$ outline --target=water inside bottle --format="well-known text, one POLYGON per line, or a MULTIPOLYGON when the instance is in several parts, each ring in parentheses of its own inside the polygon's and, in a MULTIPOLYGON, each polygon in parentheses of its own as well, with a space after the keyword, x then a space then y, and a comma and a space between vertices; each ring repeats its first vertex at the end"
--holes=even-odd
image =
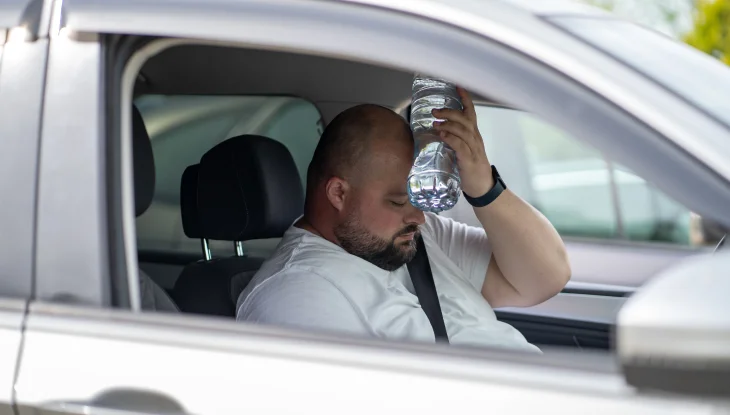
POLYGON ((460 181, 455 151, 440 140, 438 133, 433 128, 433 121, 441 121, 433 116, 431 110, 436 109, 447 108, 461 110, 463 107, 455 86, 441 80, 416 76, 413 83, 413 93, 411 109, 411 128, 413 132, 415 143, 415 160, 408 179, 408 191, 410 202, 421 211, 439 212, 451 209, 457 202, 461 194, 460 181))
POLYGON ((411 204, 423 211, 438 213, 452 208, 457 202, 460 196, 460 182, 455 151, 443 142, 436 140, 423 145, 415 160, 408 179, 408 193, 411 204))

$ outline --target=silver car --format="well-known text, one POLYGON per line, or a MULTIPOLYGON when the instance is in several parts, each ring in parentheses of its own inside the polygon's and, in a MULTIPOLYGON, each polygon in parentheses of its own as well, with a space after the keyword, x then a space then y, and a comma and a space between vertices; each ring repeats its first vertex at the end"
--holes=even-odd
MULTIPOLYGON (((3 196, 0 231, 0 414, 42 414, 413 413, 714 414, 730 412, 730 256, 720 242, 730 221, 730 71, 712 58, 656 33, 590 7, 557 1, 477 0, 4 0, 0 6, 0 184, 3 196), (363 101, 387 106, 407 117, 412 76, 417 71, 451 79, 474 93, 487 149, 510 187, 550 217, 567 242, 574 276, 564 292, 536 307, 497 310, 498 318, 514 325, 545 353, 536 356, 507 351, 357 338, 236 322, 232 317, 187 312, 175 290, 179 275, 189 268, 231 258, 266 259, 277 240, 211 241, 187 237, 181 222, 179 188, 183 171, 216 143, 241 134, 260 133, 286 144, 304 181, 307 163, 324 125, 342 110, 363 101), (153 149, 156 179, 139 181, 132 107, 139 109, 153 149), (139 284, 150 284, 173 305, 165 311, 143 310, 139 284), (138 209, 141 191, 149 192, 150 208, 138 209)), ((474 224, 473 213, 461 203, 445 215, 474 224)))

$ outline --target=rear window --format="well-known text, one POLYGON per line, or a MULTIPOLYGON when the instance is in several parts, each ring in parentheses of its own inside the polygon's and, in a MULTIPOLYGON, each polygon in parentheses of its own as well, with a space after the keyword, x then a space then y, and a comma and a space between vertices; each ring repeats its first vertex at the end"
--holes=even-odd
MULTIPOLYGON (((290 97, 243 96, 195 96, 145 95, 136 99, 135 104, 141 113, 150 136, 155 159, 156 183, 152 204, 146 212, 137 219, 137 244, 139 250, 178 253, 198 254, 202 252, 199 240, 187 238, 183 231, 179 203, 181 178, 186 166, 198 163, 202 155, 211 148, 226 139, 244 134, 254 134, 268 137, 283 143, 292 154, 302 181, 302 187, 306 182, 306 171, 323 128, 320 113, 312 103, 302 99, 290 97)), ((232 242, 210 241, 213 254, 219 256, 233 255, 234 250, 232 242)), ((266 241, 252 241, 243 244, 249 252, 268 248, 266 241)))

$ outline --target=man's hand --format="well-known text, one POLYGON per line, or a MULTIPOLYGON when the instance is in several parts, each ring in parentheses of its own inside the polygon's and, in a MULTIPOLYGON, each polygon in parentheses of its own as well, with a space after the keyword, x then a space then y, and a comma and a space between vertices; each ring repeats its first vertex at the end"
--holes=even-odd
POLYGON ((463 104, 463 111, 448 109, 435 109, 432 113, 435 117, 446 120, 434 122, 434 127, 440 134, 442 140, 455 150, 458 164, 462 191, 471 197, 480 197, 489 191, 494 185, 491 170, 491 165, 485 151, 483 140, 477 126, 477 117, 474 105, 468 93, 463 88, 457 88, 463 104))
MULTIPOLYGON (((558 233, 546 218, 529 204, 507 189, 492 203, 487 206, 474 208, 474 212, 488 235, 492 249, 492 255, 482 290, 482 294, 492 307, 517 306, 532 306, 552 297, 562 289, 570 277, 570 267, 564 245, 558 233)), ((477 127, 477 118, 473 102, 466 91, 459 87, 458 91, 462 99, 463 111, 445 109, 432 111, 434 116, 447 121, 434 123, 434 127, 441 134, 441 139, 454 149, 457 155, 462 191, 472 197, 481 197, 494 186, 490 162, 486 154, 483 141, 477 127)))

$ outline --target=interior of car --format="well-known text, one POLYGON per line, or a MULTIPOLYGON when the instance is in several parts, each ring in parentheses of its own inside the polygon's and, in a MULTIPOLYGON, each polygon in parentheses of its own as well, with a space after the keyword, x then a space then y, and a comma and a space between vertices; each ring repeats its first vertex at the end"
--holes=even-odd
MULTIPOLYGON (((286 52, 190 44, 171 47, 151 57, 141 68, 134 88, 133 131, 137 242, 143 309, 234 318, 236 300, 263 261, 271 255, 284 232, 302 213, 307 166, 324 127, 340 112, 359 103, 383 105, 408 118, 413 73, 358 62, 286 52)), ((474 96, 487 152, 513 190, 544 213, 564 237, 600 239, 616 246, 637 241, 682 246, 671 253, 672 260, 702 252, 703 246, 692 213, 626 168, 606 160, 601 153, 531 115, 484 96, 474 96), (630 205, 616 201, 617 196, 634 202, 630 205)), ((541 308, 496 310, 499 319, 515 326, 532 344, 608 350, 613 347, 612 331, 616 313, 639 280, 666 265, 670 255, 663 251, 644 260, 641 277, 633 270, 612 280, 593 279, 605 289, 567 290, 552 301, 548 312, 541 308)), ((441 214, 479 227, 471 208, 461 200, 454 209, 441 214)), ((574 274, 589 275, 574 264, 574 274)))

